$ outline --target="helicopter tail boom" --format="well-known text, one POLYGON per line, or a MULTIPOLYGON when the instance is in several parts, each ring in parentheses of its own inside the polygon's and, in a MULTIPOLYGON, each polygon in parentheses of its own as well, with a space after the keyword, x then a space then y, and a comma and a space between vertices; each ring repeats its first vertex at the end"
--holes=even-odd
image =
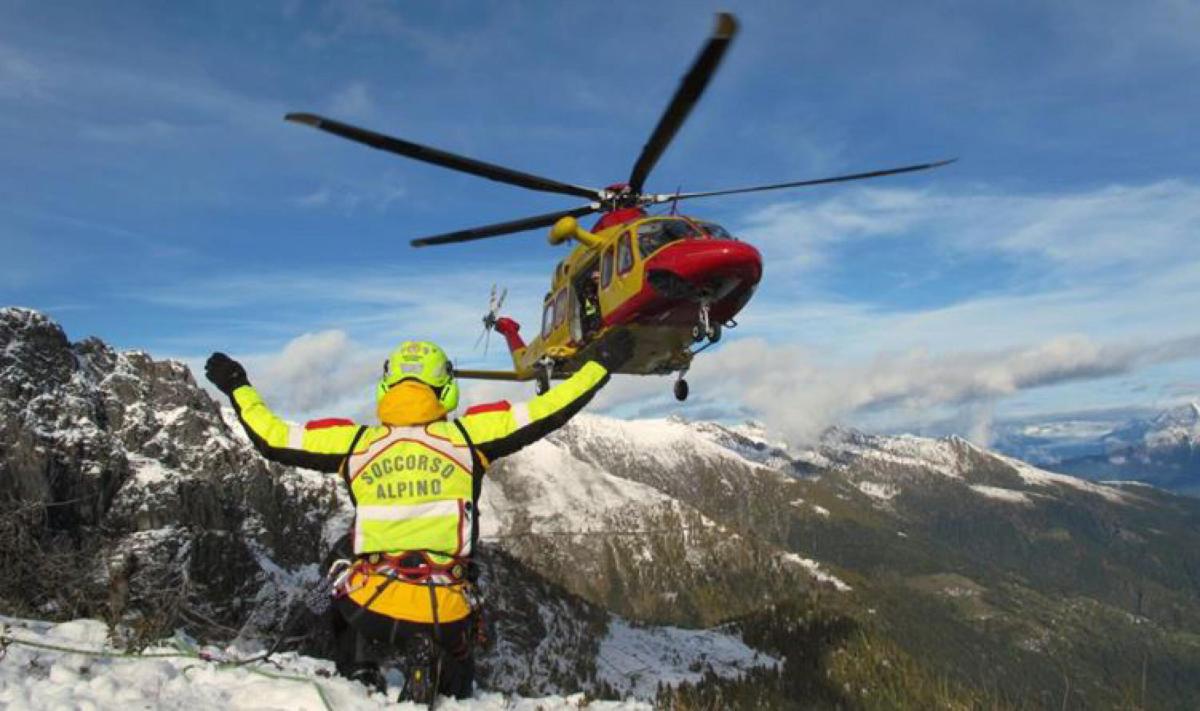
POLYGON ((495 330, 504 336, 508 348, 513 358, 514 366, 518 365, 520 355, 523 354, 527 346, 519 334, 520 326, 515 320, 507 317, 502 317, 496 320, 495 330))

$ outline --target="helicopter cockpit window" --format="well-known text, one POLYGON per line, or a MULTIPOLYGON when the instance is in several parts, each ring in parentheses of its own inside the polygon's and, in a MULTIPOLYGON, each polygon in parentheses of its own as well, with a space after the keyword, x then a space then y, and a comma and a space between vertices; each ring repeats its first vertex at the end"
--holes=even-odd
POLYGON ((729 232, 719 225, 709 222, 698 223, 699 227, 707 234, 714 239, 731 240, 735 239, 729 232))
POLYGON ((542 326, 542 336, 547 337, 553 329, 554 320, 553 316, 554 310, 554 302, 550 300, 546 300, 544 307, 544 310, 542 326))
POLYGON ((558 294, 555 300, 555 312, 554 323, 555 327, 559 326, 564 320, 567 314, 567 296, 568 290, 564 288, 558 294))
POLYGON ((622 234, 618 245, 617 260, 617 269, 618 273, 623 274, 627 272, 632 268, 633 262, 633 258, 630 233, 627 231, 622 234))
POLYGON ((601 270, 601 288, 607 288, 611 281, 613 273, 613 252, 611 247, 605 250, 602 257, 601 270))
POLYGON ((665 219, 644 222, 637 226, 640 252, 644 259, 667 244, 681 239, 698 238, 703 234, 690 222, 680 219, 665 219))

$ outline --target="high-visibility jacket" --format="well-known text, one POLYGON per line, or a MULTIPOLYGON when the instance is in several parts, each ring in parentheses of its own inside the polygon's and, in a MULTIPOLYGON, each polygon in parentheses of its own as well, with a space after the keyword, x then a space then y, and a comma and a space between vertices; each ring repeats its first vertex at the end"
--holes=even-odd
POLYGON ((397 427, 371 444, 364 452, 351 454, 344 471, 355 504, 354 553, 393 553, 398 549, 427 552, 437 564, 468 557, 472 551, 476 498, 474 468, 468 452, 427 432, 423 425, 397 427))
MULTIPOLYGON (((568 379, 529 401, 513 404, 503 401, 470 407, 460 418, 423 422, 401 421, 388 422, 387 396, 381 406, 382 425, 365 426, 341 419, 316 420, 303 425, 287 422, 274 415, 251 385, 242 386, 231 394, 235 409, 249 437, 263 455, 280 463, 344 475, 355 504, 354 548, 357 554, 381 553, 398 556, 419 550, 440 563, 467 558, 472 553, 478 528, 477 500, 482 476, 493 461, 513 453, 557 429, 584 407, 610 377, 600 364, 590 361, 568 379)), ((400 619, 427 623, 435 619, 427 591, 400 583, 373 599, 364 590, 362 603, 371 598, 370 609, 400 619)), ((469 605, 456 590, 438 590, 437 618, 448 623, 470 613, 469 605)))

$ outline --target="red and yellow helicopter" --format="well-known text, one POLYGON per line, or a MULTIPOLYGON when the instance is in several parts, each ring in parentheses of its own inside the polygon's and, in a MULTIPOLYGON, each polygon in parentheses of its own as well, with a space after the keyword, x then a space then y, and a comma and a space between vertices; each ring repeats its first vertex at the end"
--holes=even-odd
POLYGON ((545 392, 551 379, 568 376, 589 359, 599 344, 619 329, 628 329, 634 336, 634 355, 618 372, 630 374, 678 374, 673 393, 681 401, 688 397, 688 385, 684 377, 695 355, 719 340, 723 329, 737 325, 734 318, 750 300, 762 276, 762 259, 759 251, 711 221, 675 213, 674 205, 681 200, 844 182, 932 169, 954 161, 947 160, 831 177, 706 192, 651 193, 643 191, 645 181, 713 77, 739 26, 733 14, 718 14, 715 29, 684 78, 635 163, 627 182, 596 188, 570 184, 432 148, 309 113, 289 113, 285 118, 391 153, 523 188, 584 198, 589 201, 580 207, 412 240, 415 247, 471 241, 551 226, 550 244, 575 241, 575 248, 555 267, 544 302, 541 330, 528 344, 522 340, 517 322, 499 315, 504 293, 497 299, 494 286, 488 314, 484 318, 485 332, 494 328, 505 337, 514 365, 513 371, 455 370, 457 377, 536 382, 538 392, 545 392), (579 225, 578 218, 601 212, 601 216, 590 231, 579 225), (669 215, 650 215, 646 208, 672 203, 669 215))

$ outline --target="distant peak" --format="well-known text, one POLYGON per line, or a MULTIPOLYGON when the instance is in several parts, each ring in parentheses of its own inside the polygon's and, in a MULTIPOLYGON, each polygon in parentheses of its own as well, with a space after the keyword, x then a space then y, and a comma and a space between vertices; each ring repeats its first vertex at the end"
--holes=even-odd
POLYGON ((1200 402, 1194 400, 1185 404, 1166 409, 1154 418, 1153 422, 1154 426, 1163 427, 1173 425, 1190 425, 1200 423, 1200 402))
POLYGON ((0 308, 0 320, 7 322, 15 326, 21 326, 30 327, 50 324, 54 324, 53 320, 43 313, 34 309, 25 307, 10 306, 0 308))

